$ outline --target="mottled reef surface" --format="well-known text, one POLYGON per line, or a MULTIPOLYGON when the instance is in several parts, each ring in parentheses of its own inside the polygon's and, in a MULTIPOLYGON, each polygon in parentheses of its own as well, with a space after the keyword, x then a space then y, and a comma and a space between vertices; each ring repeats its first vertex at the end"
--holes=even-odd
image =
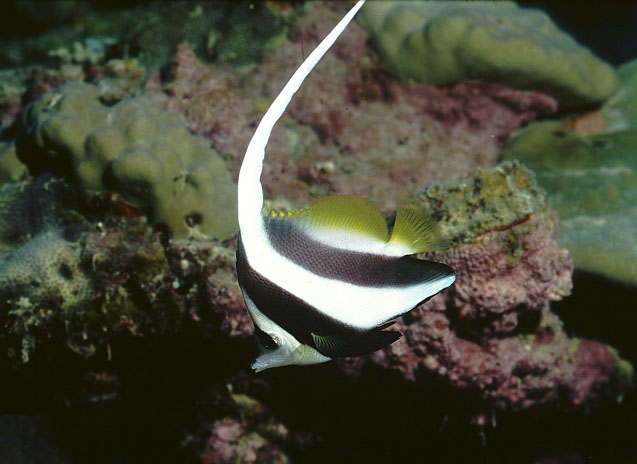
MULTIPOLYGON (((428 209, 451 244, 448 250, 420 257, 452 264, 458 277, 455 285, 399 320, 395 326, 404 336, 391 346, 365 357, 340 359, 325 365, 276 369, 255 376, 248 367, 257 350, 235 275, 236 227, 235 184, 243 152, 263 112, 299 63, 342 15, 344 5, 316 3, 302 7, 273 2, 257 6, 256 14, 271 21, 262 50, 247 49, 251 62, 237 61, 232 36, 208 35, 209 54, 193 39, 175 42, 161 68, 128 58, 108 59, 105 50, 89 43, 55 51, 61 66, 16 70, 0 97, 0 286, 0 462, 130 462, 257 463, 346 461, 383 462, 442 456, 452 461, 583 462, 588 454, 602 460, 612 454, 630 460, 635 401, 631 391, 637 351, 631 337, 636 315, 626 310, 635 288, 578 274, 569 250, 560 240, 560 218, 537 176, 512 156, 502 163, 503 148, 535 119, 561 118, 561 97, 584 94, 585 84, 551 94, 551 72, 543 73, 540 88, 512 88, 503 77, 432 85, 396 77, 372 48, 380 40, 359 23, 353 23, 304 84, 275 129, 267 149, 263 180, 267 202, 278 209, 298 209, 327 194, 354 194, 376 202, 391 223, 398 198, 409 196, 428 209)), ((625 122, 632 100, 626 97, 606 104, 605 113, 625 122)), ((615 73, 581 52, 586 65, 601 68, 613 86, 615 73)), ((633 72, 620 74, 623 89, 633 82, 633 72)), ((524 10, 507 12, 527 26, 524 10)), ((207 11, 193 9, 185 24, 207 11)), ((398 12, 393 27, 403 27, 398 12)), ((567 123, 552 121, 561 132, 567 123)), ((140 31, 134 40, 150 40, 140 31)))

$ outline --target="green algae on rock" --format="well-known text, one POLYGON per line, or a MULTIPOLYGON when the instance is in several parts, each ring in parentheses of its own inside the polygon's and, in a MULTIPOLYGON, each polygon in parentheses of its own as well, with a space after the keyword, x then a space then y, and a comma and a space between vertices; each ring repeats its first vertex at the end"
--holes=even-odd
POLYGON ((634 232, 637 228, 637 129, 635 124, 637 119, 637 60, 618 69, 622 84, 618 93, 607 102, 601 110, 572 120, 536 122, 515 134, 504 153, 504 159, 519 159, 536 173, 540 185, 547 191, 549 201, 562 218, 560 243, 571 251, 577 269, 598 273, 631 285, 637 285, 637 246, 634 232))
POLYGON ((203 447, 203 452, 200 451, 199 461, 203 464, 212 464, 238 462, 261 462, 283 464, 289 463, 290 459, 285 453, 285 447, 291 444, 294 435, 285 424, 276 419, 264 404, 246 394, 233 392, 233 385, 229 383, 223 388, 215 388, 208 394, 212 397, 206 410, 205 430, 195 434, 205 438, 205 443, 197 443, 199 448, 203 447))
POLYGON ((34 237, 46 230, 67 226, 75 226, 85 223, 86 219, 78 211, 77 189, 61 180, 48 175, 43 175, 29 183, 25 182, 7 183, 0 188, 0 251, 5 252, 13 249, 27 242, 34 237))
MULTIPOLYGON (((186 40, 203 56, 242 65, 253 63, 259 60, 263 53, 287 31, 285 6, 279 7, 274 3, 260 2, 256 3, 217 1, 213 2, 166 2, 134 6, 129 8, 105 8, 87 3, 66 2, 54 2, 38 5, 19 2, 2 12, 8 15, 20 15, 20 21, 13 21, 21 26, 6 38, 0 38, 0 64, 4 67, 51 63, 60 59, 81 58, 98 58, 107 50, 109 54, 121 58, 136 57, 147 67, 161 67, 170 59, 177 44, 186 40), (58 22, 52 21, 42 11, 64 10, 58 22), (32 28, 31 34, 25 34, 24 28, 32 28), (39 16, 36 25, 33 17, 34 13, 39 16)), ((7 23, 7 28, 16 25, 7 23)))
POLYGON ((454 398, 472 404, 472 411, 487 417, 497 411, 520 411, 549 405, 570 410, 589 407, 602 400, 618 403, 632 384, 633 367, 612 347, 602 341, 584 340, 570 337, 562 322, 549 306, 570 293, 573 265, 568 251, 559 246, 557 221, 535 181, 533 173, 518 163, 505 162, 491 169, 478 170, 472 178, 429 186, 417 197, 430 212, 452 243, 450 250, 425 255, 453 266, 457 277, 454 285, 396 323, 394 327, 403 333, 403 339, 365 358, 339 361, 339 367, 351 374, 359 374, 366 363, 396 372, 413 383, 439 381, 454 392, 454 398))
POLYGON ((437 85, 443 85, 467 79, 476 79, 527 90, 539 91, 555 97, 562 106, 579 106, 600 103, 617 90, 617 79, 612 68, 597 58, 587 49, 579 45, 567 34, 560 30, 546 14, 538 10, 521 8, 510 2, 370 2, 362 9, 362 15, 387 66, 400 76, 437 85))
POLYGON ((0 185, 7 183, 16 182, 20 181, 26 176, 27 172, 26 166, 18 159, 16 152, 15 145, 12 143, 8 143, 0 140, 0 185))
MULTIPOLYGON (((0 205, 9 205, 0 209, 2 216, 26 216, 13 226, 29 225, 29 232, 17 238, 14 230, 3 230, 0 256, 0 350, 11 364, 18 366, 35 363, 55 364, 61 359, 73 359, 80 370, 88 375, 92 369, 103 369, 116 377, 118 373, 104 361, 126 349, 127 339, 177 333, 200 337, 223 333, 241 336, 241 330, 235 330, 243 314, 233 263, 235 253, 212 242, 177 240, 162 243, 159 232, 154 231, 143 218, 128 220, 109 216, 92 223, 76 212, 77 218, 73 220, 55 216, 69 202, 64 197, 48 199, 54 204, 40 205, 33 198, 39 189, 30 184, 20 188, 8 189, 12 184, 0 190, 0 205), (238 313, 231 317, 219 316, 223 310, 238 313), (40 212, 46 217, 54 216, 47 220, 40 219, 40 212), (81 361, 90 359, 88 367, 81 361)), ((54 188, 63 181, 50 178, 54 188)), ((69 207, 64 215, 71 217, 73 212, 69 207)))
POLYGON ((611 131, 630 127, 634 128, 637 127, 637 58, 620 66, 616 71, 620 81, 620 87, 617 93, 605 103, 601 111, 605 119, 608 119, 608 129, 611 131), (623 117, 623 124, 620 122, 623 117))
POLYGON ((441 233, 455 246, 474 241, 478 237, 490 231, 510 228, 527 220, 533 216, 542 220, 552 233, 554 227, 550 210, 545 204, 543 191, 538 187, 533 173, 518 163, 508 162, 491 169, 478 169, 472 182, 461 180, 450 183, 435 184, 425 189, 420 198, 426 207, 434 212, 434 218, 440 221, 441 233))
POLYGON ((156 223, 165 224, 176 238, 202 234, 209 238, 226 239, 236 233, 236 187, 220 157, 211 150, 205 139, 190 134, 178 117, 166 112, 149 99, 142 97, 125 100, 111 107, 100 103, 98 87, 79 83, 70 83, 44 95, 25 109, 20 118, 21 132, 16 141, 17 154, 27 165, 32 173, 50 172, 60 176, 66 176, 89 192, 109 190, 120 193, 126 201, 140 208, 156 223))
POLYGON ((557 244, 557 219, 546 203, 544 194, 537 186, 533 173, 518 163, 506 162, 490 169, 479 169, 471 179, 441 183, 426 188, 418 198, 438 222, 442 233, 453 245, 448 251, 434 254, 434 260, 447 263, 456 270, 457 281, 443 296, 449 300, 446 307, 458 313, 467 323, 466 331, 504 334, 517 330, 518 320, 535 316, 552 301, 559 300, 570 293, 572 286, 571 280, 572 262, 569 253, 557 244), (472 329, 469 321, 478 321, 472 329))

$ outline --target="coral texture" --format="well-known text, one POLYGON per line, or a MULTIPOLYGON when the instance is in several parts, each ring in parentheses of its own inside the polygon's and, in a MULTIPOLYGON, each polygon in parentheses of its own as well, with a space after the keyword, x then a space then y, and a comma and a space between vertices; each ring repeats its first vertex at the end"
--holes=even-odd
POLYGON ((47 93, 26 108, 21 117, 21 132, 16 141, 18 155, 29 167, 31 173, 51 172, 61 176, 69 176, 88 192, 110 190, 118 192, 129 202, 141 208, 153 221, 167 226, 177 238, 200 234, 219 239, 226 239, 236 233, 236 188, 222 161, 208 146, 205 140, 190 134, 177 117, 163 111, 148 99, 142 97, 126 100, 110 107, 100 104, 98 87, 79 83, 71 83, 47 93))
POLYGON ((0 185, 5 183, 16 182, 27 176, 27 171, 26 167, 19 159, 16 153, 15 144, 8 142, 0 141, 0 185))
POLYGON ((251 432, 247 423, 241 419, 227 418, 218 421, 213 424, 210 437, 206 444, 205 450, 200 461, 205 464, 222 464, 238 462, 245 463, 286 463, 290 461, 280 449, 271 445, 268 440, 257 432, 251 432))
MULTIPOLYGON (((137 217, 121 199, 115 196, 73 209, 73 201, 78 192, 59 180, 43 176, 32 184, 9 184, 0 191, 0 214, 2 218, 0 262, 0 323, 4 329, 0 338, 3 348, 13 363, 27 363, 35 355, 40 355, 54 344, 57 355, 74 353, 82 358, 102 357, 106 351, 112 352, 118 344, 115 340, 122 337, 181 332, 191 326, 198 335, 217 333, 245 339, 251 332, 249 318, 244 310, 234 271, 234 253, 211 242, 189 241, 161 241, 159 233, 152 230, 143 218, 137 217), (93 215, 100 213, 103 222, 89 222, 78 209, 93 215), (131 219, 123 221, 122 214, 131 214, 131 219), (62 349, 57 343, 65 341, 62 349)), ((112 383, 109 376, 103 376, 104 382, 112 383)), ((76 197, 76 204, 83 203, 76 197)))
MULTIPOLYGON (((479 171, 472 180, 435 185, 425 190, 419 197, 440 223, 454 245, 449 251, 429 255, 454 267, 458 279, 453 287, 403 318, 396 326, 405 336, 384 350, 371 355, 367 361, 384 368, 400 372, 402 376, 413 381, 424 375, 430 375, 453 388, 479 398, 486 409, 519 410, 550 403, 569 408, 583 405, 601 393, 612 396, 630 386, 633 368, 611 348, 599 342, 568 338, 560 321, 549 309, 549 303, 568 295, 571 289, 572 261, 567 251, 558 247, 555 220, 530 172, 518 164, 505 163, 493 169, 479 171)), ((365 360, 345 360, 340 365, 348 372, 358 372, 365 360)))
MULTIPOLYGON (((373 60, 365 29, 352 23, 313 72, 292 100, 290 108, 275 128, 267 148, 267 160, 262 178, 267 197, 279 200, 283 198, 294 207, 305 206, 315 197, 331 193, 352 194, 372 199, 386 214, 393 210, 397 198, 438 180, 469 176, 476 167, 492 166, 496 161, 509 133, 523 123, 554 112, 558 104, 550 97, 487 84, 463 83, 442 90, 429 85, 399 81, 381 71, 373 60)), ((181 44, 170 68, 161 81, 159 74, 149 81, 147 91, 170 111, 184 115, 190 130, 209 139, 215 149, 224 156, 233 175, 237 177, 242 155, 261 115, 300 62, 305 51, 314 47, 340 17, 339 13, 316 3, 298 21, 288 41, 282 43, 266 56, 258 68, 247 72, 221 65, 201 63, 187 44, 181 44)))
POLYGON ((467 79, 478 79, 522 89, 539 91, 553 96, 564 106, 584 105, 601 102, 617 90, 617 79, 613 69, 575 41, 555 25, 548 15, 538 10, 522 8, 511 2, 399 2, 389 5, 382 2, 370 2, 362 9, 362 15, 372 34, 374 40, 388 67, 401 76, 438 85, 458 82, 467 79))
POLYGON ((622 83, 617 95, 607 101, 601 110, 561 121, 547 121, 533 123, 516 133, 504 151, 504 158, 520 160, 537 174, 539 184, 547 191, 549 200, 562 219, 561 244, 569 250, 573 256, 576 268, 600 274, 633 286, 637 284, 637 249, 634 232, 637 228, 637 114, 637 61, 632 61, 617 69, 622 83))

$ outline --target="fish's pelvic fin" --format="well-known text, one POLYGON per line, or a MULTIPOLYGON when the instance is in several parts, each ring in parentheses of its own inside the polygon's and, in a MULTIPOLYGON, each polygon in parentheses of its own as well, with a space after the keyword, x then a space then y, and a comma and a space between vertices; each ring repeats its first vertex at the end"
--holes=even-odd
POLYGON ((399 203, 394 226, 390 240, 388 245, 397 249, 401 250, 404 255, 414 254, 431 251, 445 250, 448 246, 448 243, 441 234, 437 225, 428 213, 423 208, 414 201, 404 200, 399 203))
POLYGON ((380 243, 386 243, 389 235, 386 221, 384 216, 377 206, 368 200, 352 196, 342 195, 332 195, 319 200, 306 210, 302 210, 300 214, 291 216, 301 221, 311 230, 315 230, 339 232, 356 235, 376 240, 380 243))
POLYGON ((339 356, 339 353, 342 353, 347 348, 348 342, 343 337, 335 336, 322 336, 311 332, 312 339, 317 350, 322 354, 331 358, 339 356))

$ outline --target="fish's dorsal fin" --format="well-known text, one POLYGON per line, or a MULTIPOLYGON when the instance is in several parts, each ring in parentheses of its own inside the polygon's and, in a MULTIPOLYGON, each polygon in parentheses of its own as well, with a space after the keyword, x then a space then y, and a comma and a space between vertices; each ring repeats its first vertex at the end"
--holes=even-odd
POLYGON ((368 200, 348 195, 332 195, 319 200, 310 207, 302 211, 297 215, 290 216, 307 226, 310 231, 323 232, 334 232, 355 235, 376 240, 380 243, 386 243, 389 236, 387 224, 384 216, 377 206, 368 200))
POLYGON ((389 243, 389 245, 402 251, 404 255, 414 254, 431 251, 443 250, 448 247, 448 244, 441 234, 436 224, 428 213, 422 207, 412 200, 404 200, 399 203, 397 211, 395 223, 389 243))
POLYGON ((238 184, 238 216, 239 224, 244 243, 249 248, 253 242, 257 243, 262 231, 262 220, 260 213, 263 207, 263 195, 261 179, 265 149, 275 124, 283 114, 292 98, 311 71, 340 35, 365 2, 360 0, 352 8, 310 54, 298 68, 272 103, 259 123, 247 147, 239 173, 238 184))

